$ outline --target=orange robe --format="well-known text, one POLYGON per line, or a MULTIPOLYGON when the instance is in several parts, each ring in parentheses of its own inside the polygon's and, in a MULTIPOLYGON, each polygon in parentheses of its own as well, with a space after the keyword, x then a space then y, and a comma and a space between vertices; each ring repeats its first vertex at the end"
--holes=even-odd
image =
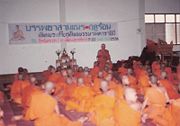
POLYGON ((133 109, 129 106, 125 100, 120 100, 120 101, 116 103, 114 111, 114 116, 116 124, 115 126, 141 126, 141 116, 140 112, 137 111, 133 109))
POLYGON ((158 82, 163 85, 166 90, 168 95, 170 99, 176 99, 180 98, 180 96, 174 88, 172 83, 166 79, 163 79, 158 82))
POLYGON ((128 71, 127 68, 126 68, 122 66, 118 69, 118 71, 121 76, 126 75, 127 75, 128 71))
POLYGON ((91 100, 89 99, 92 99, 95 93, 94 92, 91 88, 84 85, 80 85, 82 86, 77 86, 72 93, 72 97, 71 100, 68 101, 66 105, 66 109, 69 110, 77 110, 79 112, 88 112, 89 110, 90 105, 91 107, 91 100))
POLYGON ((133 76, 132 75, 128 75, 128 79, 130 84, 130 88, 131 87, 135 89, 139 88, 138 87, 137 83, 137 79, 133 76))
POLYGON ((176 126, 180 126, 180 99, 178 99, 174 101, 173 102, 171 105, 171 111, 174 118, 176 122, 176 126))
POLYGON ((31 84, 27 81, 19 80, 15 80, 12 85, 11 88, 11 92, 10 93, 11 97, 15 103, 22 104, 22 93, 25 87, 26 87, 31 84))
POLYGON ((154 123, 159 125, 160 126, 176 126, 175 123, 175 121, 169 108, 165 106, 166 104, 166 99, 165 94, 164 94, 160 91, 154 87, 149 87, 151 88, 147 88, 145 94, 145 98, 148 99, 148 103, 147 101, 148 106, 144 111, 148 116, 148 118, 152 119, 154 123))
POLYGON ((22 105, 25 110, 26 112, 26 110, 29 106, 31 96, 35 91, 39 91, 40 89, 34 85, 30 84, 31 85, 26 86, 22 92, 22 105))
POLYGON ((99 67, 96 66, 92 68, 90 72, 90 73, 91 74, 93 81, 95 77, 97 77, 99 71, 99 67))
POLYGON ((174 119, 172 114, 169 108, 168 108, 163 105, 157 105, 153 104, 155 105, 150 105, 146 108, 144 112, 148 115, 149 118, 153 120, 154 123, 159 125, 160 126, 176 126, 176 124, 175 119, 174 119))
POLYGON ((64 81, 62 75, 58 73, 54 73, 50 75, 48 79, 48 81, 50 81, 56 83, 60 81, 64 81))
POLYGON ((140 93, 144 93, 146 89, 146 88, 150 87, 149 80, 149 78, 147 74, 142 71, 142 73, 140 74, 138 82, 140 90, 140 93))
POLYGON ((115 95, 116 99, 123 99, 124 95, 124 90, 121 84, 118 84, 113 81, 110 81, 109 84, 109 89, 115 91, 115 95))
POLYGON ((95 78, 92 85, 92 88, 96 94, 97 94, 101 93, 100 88, 101 79, 99 78, 95 78))
POLYGON ((92 102, 91 111, 92 115, 91 120, 95 125, 96 123, 96 126, 113 126, 115 125, 114 116, 113 118, 113 113, 115 102, 115 98, 102 94, 101 95, 97 95, 92 102))
POLYGON ((110 61, 111 60, 110 57, 109 51, 105 49, 106 50, 99 50, 98 53, 97 57, 98 59, 99 67, 102 71, 103 70, 105 66, 107 61, 109 60, 110 61))
POLYGON ((34 120, 35 126, 81 126, 81 123, 77 122, 72 122, 63 116, 58 115, 55 111, 55 107, 57 104, 56 100, 51 96, 40 91, 39 92, 35 92, 31 97, 30 105, 25 114, 25 119, 28 120, 34 120))

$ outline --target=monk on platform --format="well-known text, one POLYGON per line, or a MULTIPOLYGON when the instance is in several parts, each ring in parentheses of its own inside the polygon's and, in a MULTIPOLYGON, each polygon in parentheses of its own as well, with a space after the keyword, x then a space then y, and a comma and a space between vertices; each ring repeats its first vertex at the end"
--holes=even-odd
MULTIPOLYGON (((82 126, 82 124, 85 120, 85 118, 81 118, 77 121, 73 121, 73 122, 68 119, 63 115, 61 115, 58 108, 57 101, 51 95, 53 91, 54 93, 54 84, 51 82, 46 82, 44 86, 45 90, 40 91, 33 93, 33 95, 31 97, 30 105, 25 114, 24 119, 29 120, 35 121, 34 122, 35 126, 82 126)), ((16 116, 12 119, 17 120, 22 118, 22 116, 16 116)))
POLYGON ((100 70, 103 70, 107 62, 111 62, 111 58, 109 52, 106 48, 106 45, 105 44, 101 44, 101 48, 98 52, 97 56, 97 60, 99 65, 100 70))

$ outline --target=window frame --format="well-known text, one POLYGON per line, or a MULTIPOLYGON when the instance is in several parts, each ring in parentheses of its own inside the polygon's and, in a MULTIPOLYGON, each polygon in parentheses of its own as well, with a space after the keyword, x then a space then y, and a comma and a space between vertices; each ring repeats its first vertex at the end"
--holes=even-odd
MULTIPOLYGON (((166 24, 164 25, 169 24, 175 24, 175 42, 172 44, 176 45, 180 45, 180 42, 177 42, 177 24, 180 24, 180 22, 177 22, 176 18, 177 16, 175 15, 180 15, 180 13, 145 13, 145 15, 153 15, 154 20, 152 21, 154 22, 146 22, 145 20, 145 24, 159 24, 157 23, 166 24), (156 15, 164 15, 164 22, 156 22, 156 15), (174 22, 167 22, 166 19, 166 15, 174 15, 174 19, 175 17, 174 22)), ((145 19, 145 16, 144 17, 145 19)))

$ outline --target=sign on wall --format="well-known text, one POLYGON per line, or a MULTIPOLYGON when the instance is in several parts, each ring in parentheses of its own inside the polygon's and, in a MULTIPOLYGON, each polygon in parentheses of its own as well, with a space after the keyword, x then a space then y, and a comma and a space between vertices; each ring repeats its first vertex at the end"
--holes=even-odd
POLYGON ((22 24, 10 24, 8 25, 9 29, 9 43, 12 44, 22 44, 41 43, 50 43, 69 42, 84 42, 103 41, 115 41, 119 40, 118 35, 118 28, 117 23, 75 23, 61 24, 55 23, 45 24, 47 23, 41 24, 26 24, 20 23, 22 24))

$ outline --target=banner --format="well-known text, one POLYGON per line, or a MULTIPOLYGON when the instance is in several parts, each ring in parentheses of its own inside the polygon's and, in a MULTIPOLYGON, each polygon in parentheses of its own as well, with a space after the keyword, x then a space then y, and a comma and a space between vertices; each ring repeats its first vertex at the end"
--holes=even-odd
POLYGON ((70 42, 81 42, 108 41, 115 41, 119 40, 118 35, 118 28, 117 23, 103 23, 99 22, 101 23, 75 23, 61 24, 55 23, 45 24, 47 23, 41 24, 40 23, 34 24, 10 24, 8 25, 9 29, 9 43, 12 44, 23 44, 42 43, 51 43, 70 42))

